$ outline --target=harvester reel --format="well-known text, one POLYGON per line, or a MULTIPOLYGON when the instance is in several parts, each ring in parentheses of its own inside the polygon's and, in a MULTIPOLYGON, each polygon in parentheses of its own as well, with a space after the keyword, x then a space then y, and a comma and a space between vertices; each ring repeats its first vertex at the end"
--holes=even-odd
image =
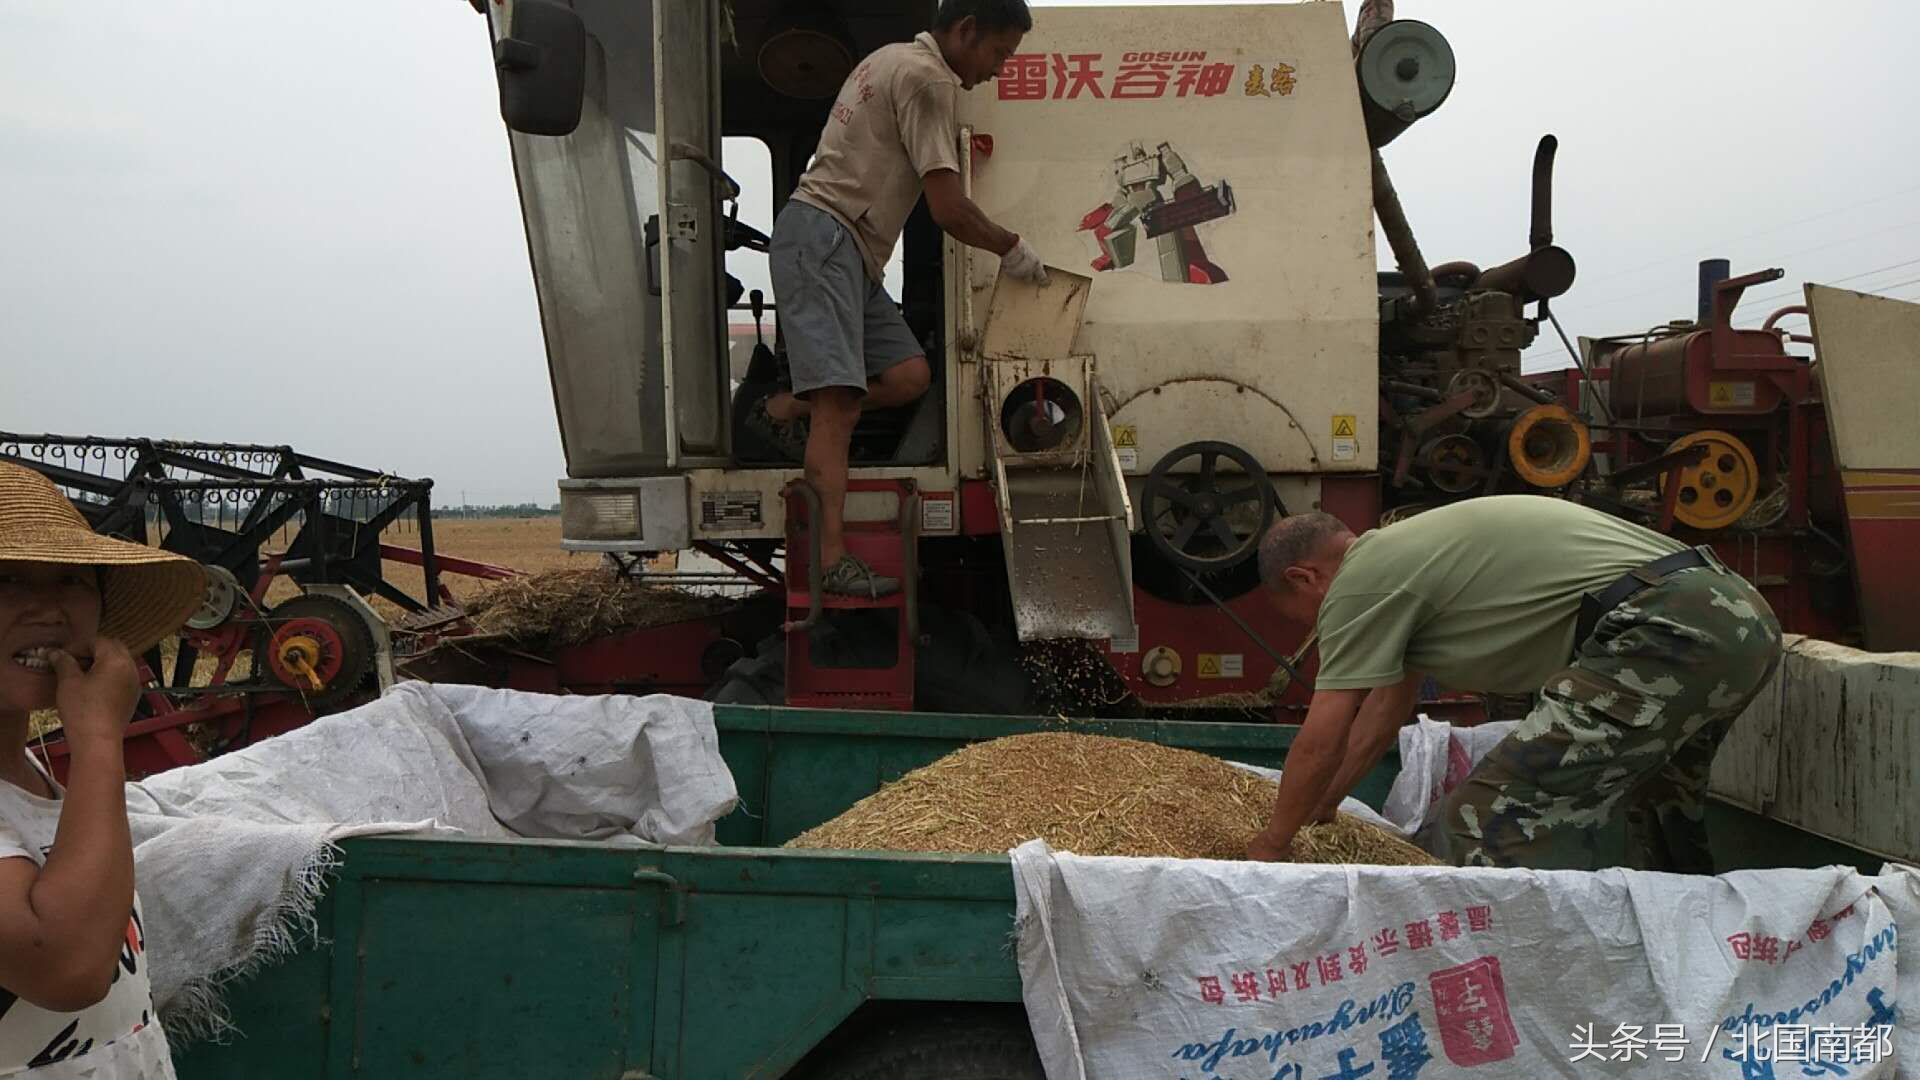
POLYGON ((1668 452, 1678 452, 1704 444, 1708 449, 1707 455, 1698 463, 1678 469, 1667 482, 1679 485, 1674 505, 1674 519, 1690 527, 1703 530, 1721 529, 1737 523, 1754 503, 1759 486, 1759 470, 1751 451, 1739 438, 1723 431, 1707 430, 1694 432, 1674 441, 1668 452))
POLYGON ((1172 563, 1193 572, 1214 573, 1231 569, 1256 554, 1260 541, 1275 518, 1278 502, 1265 469, 1248 451, 1221 441, 1197 441, 1172 449, 1154 465, 1143 488, 1144 525, 1152 545, 1172 563), (1239 475, 1220 475, 1218 465, 1223 456, 1239 468, 1239 475), (1197 458, 1200 466, 1196 473, 1175 476, 1174 469, 1197 458), (1236 522, 1253 525, 1249 532, 1236 527, 1236 522))
POLYGON ((277 604, 266 614, 271 633, 265 649, 266 664, 276 681, 296 693, 311 707, 318 708, 342 701, 363 687, 373 672, 376 648, 372 633, 353 606, 332 596, 305 594, 277 604))

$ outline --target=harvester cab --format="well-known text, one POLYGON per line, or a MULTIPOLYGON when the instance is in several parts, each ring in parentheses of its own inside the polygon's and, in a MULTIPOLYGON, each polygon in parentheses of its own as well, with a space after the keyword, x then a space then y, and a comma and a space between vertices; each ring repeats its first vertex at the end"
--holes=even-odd
MULTIPOLYGON (((932 390, 913 406, 864 418, 855 440, 847 518, 855 552, 988 623, 1016 626, 1021 639, 1083 638, 1143 701, 1171 703, 1266 688, 1304 644, 1255 594, 1257 539, 1275 516, 1318 507, 1366 529, 1382 511, 1383 436, 1402 485, 1447 495, 1444 479, 1490 475, 1479 453, 1536 403, 1517 379, 1519 349, 1534 331, 1519 308, 1571 284, 1571 260, 1544 240, 1517 262, 1482 273, 1428 271, 1396 206, 1381 216, 1406 275, 1377 280, 1371 219, 1387 180, 1376 149, 1440 105, 1453 83, 1451 50, 1423 23, 1388 22, 1354 49, 1339 4, 1047 8, 998 77, 959 98, 962 185, 991 217, 1028 239, 1056 272, 1043 289, 1000 278, 997 258, 946 240, 922 207, 901 237, 896 296, 933 369, 932 390), (1381 431, 1383 389, 1410 409, 1381 431)), ((819 591, 793 579, 806 564, 806 493, 798 466, 749 430, 745 417, 783 378, 776 294, 772 346, 729 368, 730 313, 762 309, 728 267, 768 241, 738 218, 742 190, 770 190, 777 209, 803 173, 846 77, 871 50, 929 28, 932 0, 799 3, 777 0, 482 0, 491 25, 567 464, 561 487, 564 544, 572 550, 635 553, 697 548, 725 562, 787 577, 788 628, 817 626, 819 591), (729 175, 726 145, 738 136, 765 143, 768 175, 729 175)), ((1527 445, 1566 469, 1552 423, 1527 445)))
MULTIPOLYGON (((561 484, 566 542, 575 550, 672 551, 703 540, 775 539, 783 534, 779 491, 797 472, 795 461, 753 433, 746 416, 782 379, 779 301, 757 302, 727 263, 767 251, 770 217, 758 227, 741 218, 742 196, 790 193, 808 162, 834 96, 859 55, 926 28, 926 4, 866 4, 846 17, 817 15, 813 4, 512 0, 489 8, 569 475, 561 484), (750 312, 757 327, 770 312, 775 330, 744 364, 730 364, 729 323, 750 312), (759 175, 729 176, 726 149, 747 139, 760 144, 759 175), (577 119, 549 103, 575 102, 577 119)), ((863 421, 853 453, 861 472, 915 480, 921 488, 951 488, 944 385, 920 402, 863 421)), ((936 359, 944 339, 940 232, 920 213, 902 238, 902 297, 910 327, 936 359)))

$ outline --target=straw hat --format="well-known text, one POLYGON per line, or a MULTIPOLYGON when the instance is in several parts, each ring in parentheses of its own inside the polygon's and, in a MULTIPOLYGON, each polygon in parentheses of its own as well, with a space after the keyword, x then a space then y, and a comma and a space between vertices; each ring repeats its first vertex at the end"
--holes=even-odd
POLYGON ((200 605, 205 593, 205 574, 198 563, 177 554, 96 534, 76 507, 45 476, 21 466, 0 462, 0 560, 98 566, 105 570, 100 634, 122 641, 136 656, 177 630, 200 605))

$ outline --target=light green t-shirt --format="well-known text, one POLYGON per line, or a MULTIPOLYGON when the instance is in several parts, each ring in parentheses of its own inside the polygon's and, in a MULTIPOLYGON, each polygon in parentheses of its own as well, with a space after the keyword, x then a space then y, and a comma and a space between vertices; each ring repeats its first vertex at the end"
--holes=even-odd
POLYGON ((1321 663, 1315 686, 1330 689, 1374 688, 1400 682, 1410 670, 1429 675, 1451 690, 1499 693, 1530 693, 1569 662, 1581 596, 1686 545, 1591 508, 1545 496, 1510 495, 1471 499, 1429 511, 1360 536, 1347 551, 1317 617, 1321 663))

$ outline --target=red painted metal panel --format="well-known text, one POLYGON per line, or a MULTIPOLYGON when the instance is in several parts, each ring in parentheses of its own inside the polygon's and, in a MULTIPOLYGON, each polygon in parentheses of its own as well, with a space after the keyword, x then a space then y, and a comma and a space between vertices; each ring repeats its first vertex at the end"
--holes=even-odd
MULTIPOLYGON (((825 667, 815 664, 812 631, 790 628, 786 634, 787 703, 796 706, 912 710, 916 652, 908 627, 909 594, 904 586, 899 593, 876 599, 829 595, 820 596, 822 624, 835 617, 834 612, 856 609, 890 610, 894 635, 892 663, 873 667, 825 667)), ((846 521, 842 536, 846 551, 865 562, 876 574, 894 578, 906 585, 917 570, 907 548, 902 519, 887 521, 846 521)), ((807 588, 811 574, 808 509, 804 499, 794 492, 787 496, 786 602, 789 624, 797 624, 807 617, 813 598, 807 588)), ((847 492, 894 492, 903 515, 911 511, 912 481, 882 480, 850 480, 847 492)))
MULTIPOLYGON (((1185 605, 1162 600, 1136 588, 1135 593, 1136 616, 1140 631, 1138 653, 1110 654, 1109 659, 1128 686, 1149 704, 1179 703, 1222 694, 1258 693, 1266 688, 1279 665, 1213 605, 1185 605), (1144 658, 1155 648, 1172 649, 1180 658, 1180 674, 1169 686, 1149 684, 1142 671, 1144 658), (1225 662, 1229 671, 1236 661, 1242 672, 1237 678, 1217 674, 1221 660, 1215 659, 1215 672, 1201 673, 1201 656, 1238 658, 1225 662)), ((1267 644, 1291 657, 1306 636, 1305 629, 1286 622, 1266 599, 1265 591, 1258 588, 1228 602, 1228 607, 1258 633, 1267 644)), ((1310 697, 1300 687, 1289 687, 1281 701, 1303 707, 1310 697)), ((1318 661, 1311 653, 1299 667, 1308 678, 1318 661)))
POLYGON ((1356 532, 1374 528, 1379 522, 1381 498, 1381 478, 1376 474, 1326 475, 1321 480, 1321 509, 1339 519, 1356 532))
POLYGON ((968 480, 961 483, 959 496, 960 526, 961 534, 971 536, 996 535, 1001 530, 996 501, 990 484, 984 480, 968 480))
POLYGON ((694 620, 634 631, 551 651, 551 665, 525 664, 524 668, 516 666, 514 688, 547 692, 648 694, 667 693, 697 698, 706 692, 710 682, 702 667, 706 651, 721 635, 718 623, 694 620))
MULTIPOLYGON (((240 696, 207 699, 201 707, 170 710, 129 723, 124 735, 123 751, 128 778, 136 780, 167 770, 204 761, 205 757, 186 737, 184 729, 189 724, 203 725, 215 734, 213 742, 237 748, 296 729, 312 721, 312 712, 298 699, 266 695, 253 695, 251 712, 240 696)), ((43 747, 55 777, 65 783, 70 762, 68 747, 62 738, 47 739, 43 747)))
POLYGON ((1916 552, 1920 552, 1920 470, 1846 470, 1842 475, 1846 513, 1865 646, 1872 651, 1920 651, 1920 575, 1914 572, 1916 552))

